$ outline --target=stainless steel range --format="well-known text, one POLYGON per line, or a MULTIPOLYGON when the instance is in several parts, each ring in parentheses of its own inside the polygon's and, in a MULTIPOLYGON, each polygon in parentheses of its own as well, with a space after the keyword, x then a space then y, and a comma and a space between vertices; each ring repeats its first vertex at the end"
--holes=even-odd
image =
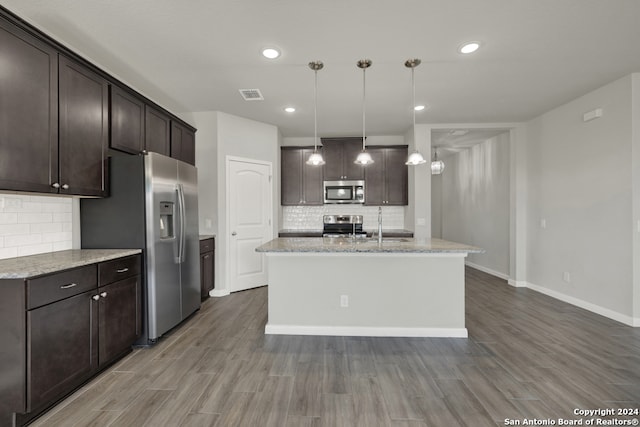
POLYGON ((365 238, 367 233, 363 229, 363 215, 323 215, 323 237, 348 237, 365 238))

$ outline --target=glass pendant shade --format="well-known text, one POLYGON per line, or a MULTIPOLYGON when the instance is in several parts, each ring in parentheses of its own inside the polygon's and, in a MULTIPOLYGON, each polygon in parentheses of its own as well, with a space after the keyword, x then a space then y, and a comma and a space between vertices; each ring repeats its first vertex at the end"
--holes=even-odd
POLYGON ((444 162, 438 159, 437 152, 436 150, 434 153, 434 158, 432 162, 431 163, 431 171, 432 175, 437 175, 442 174, 443 170, 444 170, 445 166, 444 162))
POLYGON ((411 154, 410 154, 408 159, 406 163, 404 164, 414 166, 426 163, 426 161, 420 152, 416 151, 411 154))
POLYGON ((368 152, 364 151, 363 151, 358 154, 358 155, 354 163, 365 166, 374 163, 374 162, 371 156, 368 152))
POLYGON ((325 164, 325 162, 322 156, 319 152, 314 151, 309 157, 307 161, 306 160, 306 164, 314 166, 320 166, 325 164))

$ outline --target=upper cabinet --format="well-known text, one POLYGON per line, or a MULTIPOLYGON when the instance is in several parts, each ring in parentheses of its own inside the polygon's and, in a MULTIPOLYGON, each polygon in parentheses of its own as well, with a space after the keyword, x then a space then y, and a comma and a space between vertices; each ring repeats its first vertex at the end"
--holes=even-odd
POLYGON ((324 180, 360 180, 364 179, 364 167, 356 164, 354 162, 358 154, 362 149, 362 138, 358 137, 347 137, 343 138, 322 138, 323 154, 326 163, 324 166, 324 180))
POLYGON ((281 203, 283 206, 290 205, 323 205, 323 168, 320 166, 312 166, 305 163, 311 153, 313 153, 313 148, 301 147, 283 147, 281 150, 281 203))
POLYGON ((195 165, 195 129, 194 129, 172 119, 171 124, 171 157, 181 160, 190 164, 195 165))
POLYGON ((146 151, 154 152, 168 156, 171 154, 170 139, 171 121, 168 115, 146 104, 145 109, 145 147, 146 151))
POLYGON ((405 163, 408 152, 408 146, 397 146, 377 147, 373 146, 367 148, 374 161, 373 165, 368 165, 365 169, 365 205, 408 205, 408 168, 405 163))
POLYGON ((97 74, 69 59, 59 56, 59 177, 60 193, 89 196, 106 196, 106 173, 107 169, 106 154, 108 135, 108 82, 97 74))
POLYGON ((8 23, 0 17, 0 57, 4 64, 0 81, 0 189, 9 190, 57 193, 58 189, 51 186, 58 181, 58 54, 56 50, 8 23))
POLYGON ((133 154, 137 154, 141 152, 145 149, 145 104, 142 99, 127 91, 112 84, 110 95, 110 114, 111 128, 110 147, 115 149, 133 154))
POLYGON ((195 164, 195 130, 155 104, 4 9, 0 9, 0 89, 0 190, 20 191, 88 196, 106 196, 108 179, 107 151, 109 147, 133 154, 148 150, 174 157, 195 164), (172 148, 172 128, 176 145, 172 148))

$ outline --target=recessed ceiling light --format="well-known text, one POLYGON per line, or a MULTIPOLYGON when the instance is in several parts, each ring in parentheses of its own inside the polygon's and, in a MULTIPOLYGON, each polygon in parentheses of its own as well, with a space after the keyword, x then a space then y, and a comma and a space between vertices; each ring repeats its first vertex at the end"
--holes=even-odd
POLYGON ((296 111, 297 110, 293 107, 286 107, 285 106, 284 111, 288 113, 292 113, 296 111))
POLYGON ((267 48, 263 49, 262 54, 263 56, 269 59, 275 59, 279 57, 280 56, 280 52, 278 49, 274 48, 267 48))
POLYGON ((471 41, 473 42, 466 42, 460 45, 458 49, 458 52, 464 54, 469 54, 474 52, 479 49, 480 45, 480 43, 476 41, 471 41))
POLYGON ((423 105, 417 105, 414 107, 415 111, 421 111, 425 109, 425 106, 423 105))

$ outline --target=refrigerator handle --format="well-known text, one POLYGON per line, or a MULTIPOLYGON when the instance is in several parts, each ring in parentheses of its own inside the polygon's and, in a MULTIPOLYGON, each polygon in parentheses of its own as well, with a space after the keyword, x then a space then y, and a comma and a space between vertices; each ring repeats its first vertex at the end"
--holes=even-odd
POLYGON ((184 190, 182 184, 177 184, 178 200, 179 211, 180 221, 180 235, 177 261, 180 263, 184 262, 185 258, 186 232, 186 224, 185 217, 186 211, 185 207, 184 190))

